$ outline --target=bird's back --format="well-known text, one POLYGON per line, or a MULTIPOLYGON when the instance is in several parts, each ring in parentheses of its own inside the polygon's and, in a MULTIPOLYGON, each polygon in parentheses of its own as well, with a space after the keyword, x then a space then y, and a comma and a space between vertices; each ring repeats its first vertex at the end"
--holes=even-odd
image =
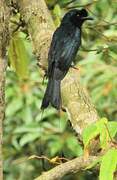
POLYGON ((48 71, 51 76, 52 71, 54 68, 58 68, 61 71, 62 75, 60 78, 63 79, 65 75, 69 69, 73 60, 74 60, 76 54, 81 43, 81 32, 80 28, 76 27, 71 24, 66 24, 68 25, 61 25, 55 32, 53 36, 53 37, 49 53, 48 61, 49 63, 48 71))

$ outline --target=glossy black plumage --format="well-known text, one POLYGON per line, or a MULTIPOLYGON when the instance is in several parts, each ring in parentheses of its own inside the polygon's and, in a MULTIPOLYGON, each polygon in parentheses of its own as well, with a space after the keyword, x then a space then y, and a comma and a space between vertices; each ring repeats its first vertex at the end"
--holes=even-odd
POLYGON ((60 109, 61 103, 61 98, 60 85, 61 81, 65 76, 69 69, 72 63, 81 44, 81 27, 82 25, 85 20, 92 19, 88 17, 87 18, 88 14, 85 9, 79 10, 75 9, 70 11, 63 17, 61 24, 54 33, 53 36, 48 56, 48 73, 47 71, 48 83, 47 88, 42 102, 41 109, 47 108, 49 104, 50 104, 57 109, 60 109))

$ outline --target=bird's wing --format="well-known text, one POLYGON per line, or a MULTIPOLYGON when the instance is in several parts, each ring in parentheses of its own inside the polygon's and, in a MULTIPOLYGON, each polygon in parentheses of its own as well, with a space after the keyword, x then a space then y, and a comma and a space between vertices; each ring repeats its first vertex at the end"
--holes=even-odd
POLYGON ((59 68, 63 71, 66 71, 64 70, 68 71, 68 70, 71 65, 71 64, 75 57, 79 47, 81 43, 81 40, 80 31, 76 30, 78 31, 71 32, 71 34, 68 34, 68 36, 64 38, 62 44, 61 48, 61 52, 58 57, 59 58, 58 63, 59 68))
POLYGON ((57 67, 62 71, 68 71, 69 68, 71 64, 74 59, 78 49, 80 45, 80 31, 77 30, 77 31, 70 29, 66 29, 58 28, 55 32, 53 36, 52 42, 50 47, 48 59, 48 76, 52 76, 51 75, 53 71, 53 69, 55 66, 57 67))
POLYGON ((52 76, 51 75, 53 68, 55 60, 56 55, 57 51, 56 53, 57 50, 59 38, 60 34, 59 36, 60 32, 59 28, 57 28, 53 35, 52 40, 49 51, 48 56, 48 76, 52 76))

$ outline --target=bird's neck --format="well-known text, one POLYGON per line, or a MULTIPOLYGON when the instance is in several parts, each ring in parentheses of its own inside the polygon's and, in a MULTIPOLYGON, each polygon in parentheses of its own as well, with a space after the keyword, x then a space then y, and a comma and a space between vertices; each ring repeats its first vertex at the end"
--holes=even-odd
MULTIPOLYGON (((65 22, 61 22, 61 26, 65 27, 67 29, 71 28, 69 29, 73 28, 71 29, 77 29, 77 28, 81 30, 81 24, 76 24, 76 21, 69 22, 67 21, 63 21, 65 22)), ((77 21, 77 23, 78 23, 78 22, 77 21)))

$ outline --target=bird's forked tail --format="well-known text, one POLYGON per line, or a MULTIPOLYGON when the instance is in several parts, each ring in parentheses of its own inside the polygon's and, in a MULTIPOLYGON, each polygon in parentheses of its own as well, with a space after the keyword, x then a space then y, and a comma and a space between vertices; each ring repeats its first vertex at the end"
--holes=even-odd
POLYGON ((60 108, 61 102, 61 98, 60 85, 61 81, 59 80, 57 80, 50 78, 48 82, 48 84, 45 92, 44 97, 42 101, 41 109, 44 109, 48 107, 50 103, 53 107, 54 107, 59 110, 60 108))

